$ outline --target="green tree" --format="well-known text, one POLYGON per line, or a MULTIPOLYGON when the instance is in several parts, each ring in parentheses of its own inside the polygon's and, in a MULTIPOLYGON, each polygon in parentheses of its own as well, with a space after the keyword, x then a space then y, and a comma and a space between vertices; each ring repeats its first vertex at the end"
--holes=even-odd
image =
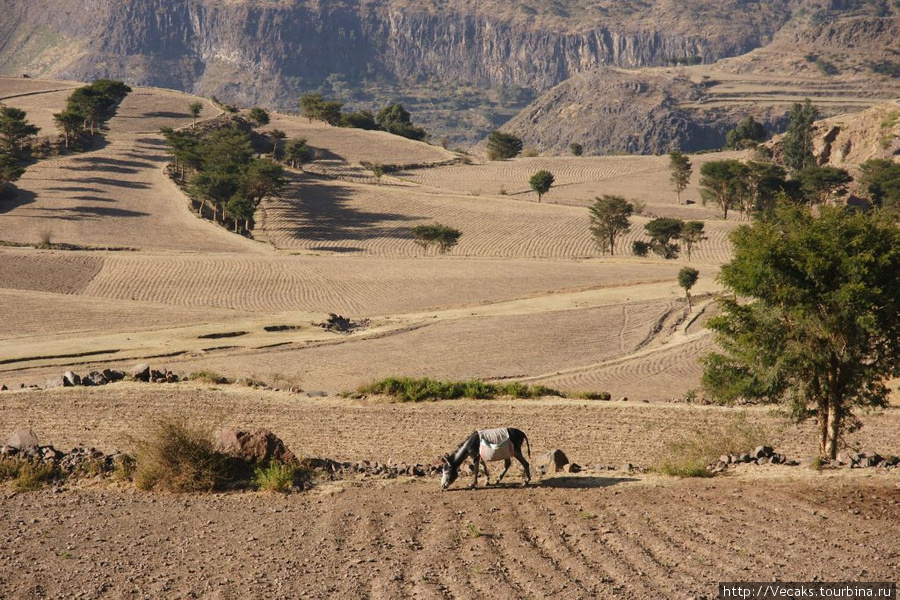
POLYGON ((595 242, 603 253, 614 254, 615 242, 618 237, 629 232, 631 228, 630 218, 634 211, 634 206, 621 196, 604 195, 595 199, 594 204, 589 208, 590 216, 590 229, 595 242))
POLYGON ((748 200, 752 203, 747 209, 751 211, 763 211, 773 208, 778 194, 785 191, 786 173, 783 167, 768 162, 750 161, 747 165, 748 200))
POLYGON ((127 85, 122 81, 118 80, 102 79, 96 79, 88 86, 95 90, 102 95, 107 98, 116 106, 120 103, 132 92, 132 88, 127 85))
POLYGON ((424 129, 414 126, 411 121, 409 112, 404 109, 402 105, 398 104, 392 104, 383 108, 377 113, 376 120, 377 125, 383 130, 390 133, 411 139, 418 140, 424 140, 427 134, 424 129))
POLYGON ((248 116, 251 122, 257 127, 261 127, 270 124, 270 115, 265 109, 258 107, 254 107, 249 110, 248 116))
POLYGON ((196 126, 197 119, 198 119, 201 113, 203 108, 203 104, 199 101, 194 101, 189 104, 188 109, 189 113, 192 118, 192 128, 196 126))
POLYGON ((812 204, 824 204, 834 197, 841 197, 847 194, 847 186, 853 179, 846 170, 834 167, 821 167, 813 166, 804 168, 795 174, 795 179, 800 182, 801 188, 808 202, 812 204))
POLYGON ((513 135, 494 130, 488 137, 487 148, 487 155, 489 160, 500 160, 513 158, 519 155, 523 148, 523 143, 521 139, 513 135))
POLYGON ((241 194, 236 194, 227 201, 224 206, 224 211, 226 215, 232 219, 235 233, 239 233, 241 223, 243 222, 245 231, 250 229, 249 223, 255 212, 256 206, 250 198, 241 194))
POLYGON ((739 161, 731 159, 708 162, 701 167, 701 194, 704 204, 711 200, 723 210, 723 218, 727 219, 728 209, 737 206, 743 206, 742 200, 749 192, 747 184, 748 168, 739 161))
POLYGON ((735 257, 720 270, 719 279, 735 296, 720 299, 722 313, 708 322, 722 351, 704 357, 703 387, 714 397, 724 401, 747 398, 784 402, 796 418, 805 418, 812 407, 817 417, 819 449, 823 456, 835 457, 841 434, 854 424, 853 407, 885 405, 889 392, 886 382, 900 374, 900 245, 900 228, 881 211, 858 212, 846 207, 822 207, 818 217, 813 216, 810 207, 783 204, 751 226, 742 226, 731 234, 735 257))
POLYGON ((301 95, 299 102, 302 116, 307 117, 310 124, 314 120, 321 120, 323 108, 325 101, 322 95, 317 93, 309 93, 301 95))
POLYGON ((681 152, 674 151, 669 154, 670 160, 670 179, 676 190, 677 198, 680 205, 681 203, 681 194, 686 189, 689 184, 693 169, 690 159, 681 152))
POLYGON ((19 156, 23 153, 28 141, 39 132, 40 128, 28 122, 26 112, 21 109, 0 105, 0 151, 13 156, 19 156))
POLYGON ((432 245, 436 245, 439 253, 444 254, 457 244, 462 234, 459 230, 436 223, 429 225, 422 225, 414 227, 412 231, 415 243, 420 246, 427 252, 428 247, 432 245))
POLYGON ((67 99, 66 110, 84 116, 84 129, 88 129, 93 137, 97 129, 105 124, 115 113, 118 106, 133 89, 119 80, 99 79, 88 85, 76 89, 67 99))
POLYGON ((290 141, 286 144, 285 151, 285 159, 292 168, 298 168, 304 164, 310 162, 312 158, 312 152, 307 144, 307 140, 302 138, 298 138, 290 141))
POLYGON ((733 129, 726 134, 726 147, 730 149, 743 149, 752 147, 766 139, 766 131, 764 126, 753 118, 753 116, 748 116, 743 120, 733 129))
POLYGON ((65 149, 68 149, 72 138, 77 137, 84 129, 84 119, 80 114, 67 110, 53 114, 54 123, 64 138, 65 149))
POLYGON ((574 156, 582 156, 583 152, 583 146, 579 143, 574 142, 569 145, 570 152, 574 156))
POLYGON ((281 159, 283 155, 281 147, 283 140, 285 140, 287 136, 285 132, 279 129, 273 129, 267 133, 272 140, 273 145, 272 156, 276 159, 281 159))
POLYGON ((257 159, 253 158, 242 177, 242 190, 245 196, 251 200, 255 209, 266 197, 277 196, 286 185, 288 181, 283 177, 284 171, 282 166, 269 159, 257 159))
POLYGON ((645 231, 650 239, 649 245, 651 250, 656 254, 666 259, 674 259, 678 257, 680 250, 680 246, 673 241, 679 240, 685 223, 680 219, 664 217, 652 220, 645 224, 645 231))
MULTIPOLYGON (((173 156, 175 163, 175 168, 180 174, 180 179, 184 181, 188 169, 195 171, 201 167, 202 160, 199 148, 199 140, 193 133, 183 130, 175 130, 169 127, 162 127, 160 132, 166 140, 169 153, 173 156)), ((200 214, 202 214, 203 206, 201 206, 200 214)))
POLYGON ((2 193, 3 189, 7 183, 11 183, 17 181, 24 173, 25 169, 22 167, 17 158, 0 150, 0 193, 2 193))
POLYGON ((375 130, 379 128, 374 115, 371 111, 365 110, 348 113, 341 114, 341 126, 366 130, 375 130))
POLYGON ((544 170, 540 170, 533 175, 529 180, 529 184, 531 188, 538 196, 538 201, 541 202, 542 196, 549 191, 554 182, 554 176, 548 171, 544 170))
POLYGON ((678 284, 685 290, 686 298, 688 303, 689 311, 692 309, 692 299, 690 293, 690 291, 697 281, 699 276, 699 270, 686 266, 681 269, 678 274, 678 284))
POLYGON ((792 171, 798 171, 807 167, 815 166, 815 160, 813 152, 812 131, 812 125, 819 115, 817 108, 811 104, 810 100, 806 99, 804 103, 795 102, 789 112, 789 124, 783 138, 782 144, 785 166, 792 171))
POLYGON ((684 223, 678 238, 684 243, 687 259, 691 261, 693 246, 709 238, 704 234, 705 224, 701 221, 688 221, 684 223))
POLYGON ((900 164, 886 159, 870 159, 860 165, 861 174, 859 180, 860 187, 870 200, 873 206, 883 207, 895 214, 900 213, 900 164))

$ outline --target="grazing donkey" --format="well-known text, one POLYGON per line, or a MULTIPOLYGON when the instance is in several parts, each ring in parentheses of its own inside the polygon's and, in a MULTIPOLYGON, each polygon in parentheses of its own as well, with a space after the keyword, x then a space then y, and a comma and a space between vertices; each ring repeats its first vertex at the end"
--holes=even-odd
POLYGON ((484 469, 487 485, 491 485, 485 462, 504 460, 504 468, 495 482, 498 485, 511 465, 511 457, 515 457, 523 465, 525 476, 524 486, 530 481, 530 473, 529 464, 525 459, 522 453, 522 446, 523 442, 527 445, 528 456, 531 457, 530 444, 525 433, 518 429, 512 428, 498 428, 500 429, 479 430, 474 432, 457 448, 455 452, 444 457, 441 486, 444 491, 458 478, 460 465, 470 456, 475 464, 474 480, 470 488, 477 486, 479 471, 479 464, 484 469))

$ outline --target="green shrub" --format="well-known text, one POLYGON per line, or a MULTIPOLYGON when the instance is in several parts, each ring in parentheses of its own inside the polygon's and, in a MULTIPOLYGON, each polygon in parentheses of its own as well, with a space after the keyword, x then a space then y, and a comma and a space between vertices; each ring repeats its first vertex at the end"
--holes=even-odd
POLYGON ((300 465, 271 462, 267 465, 259 466, 254 469, 252 480, 253 486, 262 491, 285 493, 290 492, 295 485, 301 485, 309 476, 309 471, 300 465))
POLYGON ((161 417, 149 423, 146 438, 134 441, 137 450, 134 477, 136 486, 142 490, 159 490, 177 492, 197 492, 221 489, 241 478, 246 464, 215 450, 210 433, 177 417, 161 417))
POLYGON ((693 431, 666 445, 665 449, 654 462, 651 469, 662 474, 678 477, 708 477, 713 475, 707 468, 708 464, 716 462, 721 455, 749 452, 754 448, 766 442, 767 434, 761 426, 747 422, 745 413, 739 413, 731 422, 720 424, 703 423, 696 427, 693 431))
POLYGON ((460 381, 439 381, 428 378, 389 377, 360 387, 356 390, 359 395, 369 394, 390 396, 399 401, 412 402, 466 398, 481 399, 489 399, 501 396, 510 396, 516 398, 535 398, 543 396, 562 396, 561 392, 544 386, 530 386, 517 382, 502 384, 488 383, 480 380, 460 381))
POLYGON ((575 398, 588 400, 611 401, 611 394, 608 392, 582 392, 575 394, 575 398))
POLYGON ((11 480, 17 478, 23 462, 14 458, 4 458, 0 460, 0 482, 11 480))

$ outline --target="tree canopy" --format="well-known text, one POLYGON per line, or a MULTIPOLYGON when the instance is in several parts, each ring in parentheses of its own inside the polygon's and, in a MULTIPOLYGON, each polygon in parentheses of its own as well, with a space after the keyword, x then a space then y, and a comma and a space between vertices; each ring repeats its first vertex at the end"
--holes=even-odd
POLYGON ((634 211, 634 206, 621 196, 604 195, 595 199, 594 204, 589 208, 590 216, 590 229, 595 242, 603 253, 614 254, 615 242, 618 237, 629 232, 631 227, 630 218, 634 211))
POLYGON ((847 186, 853 179, 846 170, 834 167, 823 167, 813 166, 804 168, 795 174, 795 178, 799 183, 807 201, 813 204, 824 204, 834 197, 841 197, 847 194, 847 186))
POLYGON ((860 187, 868 197, 874 207, 883 207, 896 215, 900 212, 900 164, 886 159, 870 159, 860 165, 861 174, 859 180, 860 187))
POLYGON ((692 301, 690 291, 697 281, 699 277, 699 271, 696 269, 691 267, 685 266, 678 273, 678 285, 685 290, 686 298, 688 302, 689 311, 692 307, 692 301))
POLYGON ((488 136, 487 149, 487 153, 489 160, 500 160, 513 158, 519 155, 523 148, 523 143, 521 139, 511 134, 508 134, 495 130, 488 136))
POLYGON ((811 408, 817 417, 819 445, 822 455, 834 458, 841 434, 854 425, 853 406, 883 406, 888 395, 887 379, 900 375, 900 242, 900 227, 882 211, 859 212, 847 207, 821 207, 817 218, 807 206, 783 203, 751 225, 742 226, 731 234, 735 258, 721 269, 719 279, 734 295, 720 299, 722 313, 708 322, 722 351, 704 357, 703 385, 711 395, 723 401, 748 398, 786 403, 797 418, 805 418, 811 408))
POLYGON ((249 110, 248 116, 250 120, 255 126, 260 127, 270 124, 270 115, 265 109, 258 107, 254 107, 249 110))
POLYGON ((803 104, 798 102, 793 104, 789 112, 789 123, 782 142, 784 164, 790 171, 798 171, 807 167, 815 166, 815 159, 813 154, 812 131, 812 125, 819 115, 817 108, 807 98, 803 104))
POLYGON ((0 151, 13 156, 19 156, 25 148, 27 141, 39 132, 40 128, 27 121, 27 116, 24 110, 0 104, 0 151))
POLYGON ((376 118, 376 122, 379 128, 389 133, 415 140, 424 140, 427 134, 423 128, 414 126, 411 121, 410 113, 399 104, 391 104, 378 111, 376 118))
POLYGON ((733 129, 726 134, 726 148, 733 149, 742 149, 752 147, 766 139, 766 131, 764 126, 755 120, 753 116, 748 116, 743 120, 733 129))
POLYGON ((680 239, 685 224, 683 220, 675 218, 664 217, 651 220, 644 226, 646 234, 650 237, 649 247, 654 253, 667 259, 674 259, 678 257, 680 250, 680 246, 674 241, 680 239))
POLYGON ((548 171, 544 170, 540 170, 533 175, 529 180, 529 184, 531 188, 538 196, 538 201, 541 202, 542 196, 549 191, 554 181, 554 176, 548 171))
POLYGON ((426 252, 430 245, 436 245, 439 253, 444 254, 457 244, 462 232, 454 228, 437 223, 427 225, 420 225, 413 228, 412 231, 416 244, 422 247, 426 252))
POLYGON ((729 208, 744 206, 744 199, 749 192, 747 179, 749 172, 748 167, 739 161, 731 159, 708 162, 701 167, 701 195, 704 203, 711 201, 715 202, 723 212, 723 218, 727 218, 729 208))

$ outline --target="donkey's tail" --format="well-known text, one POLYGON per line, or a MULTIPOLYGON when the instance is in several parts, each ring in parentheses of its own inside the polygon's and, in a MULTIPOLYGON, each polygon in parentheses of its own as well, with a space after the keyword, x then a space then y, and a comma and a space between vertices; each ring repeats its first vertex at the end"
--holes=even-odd
POLYGON ((527 447, 529 459, 530 457, 531 459, 530 443, 526 434, 523 433, 524 439, 527 447))

